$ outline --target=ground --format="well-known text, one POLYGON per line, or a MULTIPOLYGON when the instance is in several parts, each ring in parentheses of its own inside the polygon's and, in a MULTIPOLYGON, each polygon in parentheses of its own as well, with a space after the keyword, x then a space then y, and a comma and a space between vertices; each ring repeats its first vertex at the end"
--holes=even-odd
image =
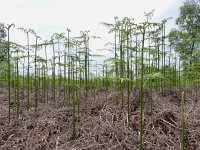
MULTIPOLYGON (((17 119, 15 110, 12 103, 11 114, 11 122, 8 124, 8 115, 6 94, 8 90, 0 88, 0 93, 0 149, 3 150, 84 150, 120 150, 139 149, 139 123, 140 119, 139 114, 140 110, 139 106, 138 89, 134 88, 131 92, 131 101, 130 130, 127 126, 127 104, 122 109, 121 104, 121 97, 113 90, 99 90, 99 98, 93 99, 92 93, 89 93, 87 114, 85 113, 83 96, 81 96, 81 102, 80 113, 76 121, 76 139, 72 139, 72 108, 66 106, 62 93, 57 95, 56 102, 54 103, 49 96, 49 103, 45 105, 42 94, 39 95, 38 102, 38 107, 35 113, 34 102, 34 95, 31 96, 31 106, 28 112, 25 108, 26 100, 24 92, 20 92, 20 115, 17 119)), ((149 91, 145 91, 144 111, 143 120, 143 150, 181 150, 181 135, 182 131, 181 126, 181 92, 184 90, 165 89, 163 93, 154 91, 153 94, 153 114, 150 114, 149 91)), ((185 118, 185 142, 187 150, 200 150, 200 101, 191 89, 186 91, 185 118)), ((124 101, 126 101, 126 91, 124 91, 124 101)))

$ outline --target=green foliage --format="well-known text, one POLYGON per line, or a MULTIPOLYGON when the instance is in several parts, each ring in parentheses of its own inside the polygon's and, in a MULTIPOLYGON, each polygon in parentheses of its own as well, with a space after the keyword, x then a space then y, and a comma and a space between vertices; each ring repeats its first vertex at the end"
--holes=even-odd
MULTIPOLYGON (((70 38, 71 29, 67 29, 67 37, 64 36, 64 33, 59 34, 57 33, 53 34, 50 41, 46 41, 42 44, 38 44, 38 37, 33 30, 29 29, 20 28, 26 35, 26 48, 14 44, 8 40, 4 48, 8 49, 7 57, 8 59, 7 64, 0 63, 0 74, 1 78, 7 77, 9 79, 8 84, 10 91, 10 86, 12 79, 16 83, 15 87, 16 91, 15 96, 17 96, 22 82, 23 84, 23 90, 26 90, 27 102, 27 110, 29 110, 29 97, 34 91, 35 105, 35 111, 37 107, 37 99, 40 95, 41 87, 43 88, 45 101, 48 102, 48 95, 57 104, 61 99, 63 93, 63 98, 67 104, 67 107, 72 107, 73 114, 72 131, 72 138, 76 139, 76 126, 77 114, 79 115, 81 103, 85 106, 86 114, 88 110, 89 99, 92 91, 95 100, 99 97, 100 89, 106 89, 105 93, 106 97, 110 89, 117 91, 120 97, 122 109, 127 107, 127 124, 130 129, 130 123, 131 111, 130 106, 132 98, 133 86, 140 87, 139 95, 140 101, 140 149, 142 150, 143 146, 143 101, 145 94, 144 86, 149 88, 150 92, 150 112, 153 113, 152 107, 153 95, 154 89, 164 91, 165 86, 176 87, 178 83, 185 82, 186 78, 190 80, 192 84, 198 84, 200 80, 199 70, 200 70, 199 32, 198 19, 198 14, 195 14, 193 20, 195 23, 194 27, 187 20, 187 13, 191 18, 190 13, 191 7, 199 8, 187 2, 181 8, 181 12, 180 16, 177 20, 177 25, 179 25, 179 29, 174 29, 169 33, 170 52, 165 51, 166 44, 165 41, 168 36, 165 33, 165 24, 168 19, 164 19, 161 23, 152 23, 148 21, 139 24, 135 24, 133 19, 125 17, 121 20, 115 17, 115 24, 101 23, 105 26, 109 28, 109 33, 114 33, 115 42, 108 45, 113 46, 109 49, 102 49, 112 52, 114 56, 105 59, 103 64, 99 64, 95 58, 103 58, 102 55, 89 53, 91 52, 89 44, 91 37, 98 38, 95 36, 89 36, 89 31, 81 31, 81 37, 70 38), (29 36, 32 34, 36 36, 36 40, 34 45, 29 45, 29 36), (23 75, 20 74, 18 63, 22 58, 23 62, 23 75), (38 50, 45 50, 45 59, 37 55, 38 50), (47 55, 47 47, 53 51, 53 55, 50 60, 47 55), (96 61, 95 71, 91 65, 91 61, 96 61), (177 59, 177 52, 179 52, 181 59, 177 59), (175 55, 171 50, 172 47, 176 50, 175 55), (169 55, 168 64, 166 55, 169 55), (70 54, 73 49, 74 54, 70 54), (13 61, 16 65, 12 66, 13 61), (23 54, 27 51, 27 55, 23 54), (123 101, 127 98, 127 102, 123 101), (99 65, 103 68, 98 68, 99 65), (58 72, 55 71, 58 67, 58 72), (28 63, 26 64, 26 59, 28 63)), ((9 96, 13 95, 9 92, 9 96)), ((191 13, 196 13, 192 11, 191 13)))
POLYGON ((147 76, 147 80, 146 81, 150 80, 151 81, 155 79, 165 79, 162 74, 163 73, 157 72, 159 73, 148 74, 147 76))
POLYGON ((7 37, 5 26, 4 28, 4 24, 0 23, 0 62, 5 61, 6 60, 6 56, 7 42, 5 41, 6 35, 7 37))
POLYGON ((0 77, 3 78, 1 79, 6 78, 8 70, 8 66, 7 63, 0 63, 0 69, 1 67, 0 72, 0 77))
POLYGON ((7 42, 6 41, 2 41, 0 44, 0 62, 2 62, 6 61, 7 56, 6 56, 7 42))
POLYGON ((192 0, 187 0, 184 4, 184 5, 180 7, 180 15, 176 20, 176 24, 177 24, 179 28, 177 29, 172 29, 169 35, 169 39, 170 43, 175 49, 175 50, 181 54, 182 58, 182 59, 186 59, 191 57, 190 55, 192 54, 194 50, 199 48, 200 42, 200 4, 198 1, 192 0), (187 54, 187 58, 183 57, 186 56, 187 54))
MULTIPOLYGON (((184 76, 184 87, 186 84, 187 79, 192 80, 194 80, 198 78, 198 72, 197 74, 199 67, 200 50, 199 52, 200 44, 200 2, 195 0, 186 0, 182 6, 180 8, 180 14, 179 16, 176 20, 176 24, 178 25, 178 29, 172 29, 170 33, 169 34, 169 42, 172 49, 173 47, 175 51, 178 52, 180 57, 182 69, 179 68, 179 70, 183 70, 182 71, 181 75, 184 76)), ((179 77, 179 81, 180 83, 180 79, 183 77, 179 77)))

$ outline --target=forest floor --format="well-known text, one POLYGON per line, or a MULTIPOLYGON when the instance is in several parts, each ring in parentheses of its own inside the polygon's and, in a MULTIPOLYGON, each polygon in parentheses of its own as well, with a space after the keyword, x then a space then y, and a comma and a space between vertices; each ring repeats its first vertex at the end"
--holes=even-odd
MULTIPOLYGON (((126 103, 122 109, 121 104, 121 99, 115 91, 111 90, 99 90, 99 98, 94 100, 91 92, 88 101, 88 106, 87 113, 84 112, 83 98, 81 98, 81 103, 80 114, 77 118, 76 123, 76 130, 77 138, 73 141, 71 137, 72 127, 72 108, 65 105, 64 99, 62 94, 58 94, 54 104, 50 99, 48 104, 45 105, 42 94, 39 95, 38 102, 38 107, 36 113, 34 106, 34 95, 31 96, 30 110, 26 112, 25 107, 26 98, 24 99, 24 93, 20 91, 20 115, 18 119, 16 116, 16 110, 14 110, 12 104, 11 113, 11 122, 8 124, 8 106, 6 98, 7 90, 0 88, 0 150, 127 150, 131 149, 135 150, 139 150, 139 128, 140 116, 139 99, 138 95, 139 91, 136 87, 131 93, 130 100, 131 105, 130 108, 130 129, 127 128, 127 107, 126 103)), ((143 150, 181 150, 181 91, 173 89, 166 89, 163 93, 159 92, 153 92, 153 115, 150 114, 149 94, 147 89, 145 93, 143 123, 143 150)), ((186 93, 185 112, 185 140, 186 150, 200 150, 200 99, 191 93, 192 89, 186 93)), ((126 101, 126 93, 123 100, 126 101)))

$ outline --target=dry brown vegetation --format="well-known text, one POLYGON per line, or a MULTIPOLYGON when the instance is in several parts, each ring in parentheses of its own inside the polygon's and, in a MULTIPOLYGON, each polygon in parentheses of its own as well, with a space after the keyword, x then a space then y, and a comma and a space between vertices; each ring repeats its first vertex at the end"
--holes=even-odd
MULTIPOLYGON (((8 125, 7 110, 6 90, 0 89, 0 102, 1 106, 0 111, 0 149, 3 150, 81 150, 120 150, 139 149, 139 122, 140 118, 139 113, 139 90, 135 88, 131 93, 131 114, 130 131, 127 127, 127 111, 126 106, 122 109, 120 105, 121 101, 117 93, 112 90, 107 91, 103 90, 100 90, 100 98, 94 101, 91 93, 89 94, 88 109, 87 114, 84 113, 84 107, 82 102, 81 107, 80 114, 77 118, 76 123, 77 138, 75 140, 71 140, 72 116, 71 107, 66 107, 63 96, 59 95, 55 104, 50 99, 49 104, 45 104, 41 94, 40 97, 38 108, 36 112, 34 110, 34 100, 32 100, 30 112, 25 110, 25 103, 23 99, 24 92, 20 92, 20 107, 21 113, 19 118, 16 118, 16 112, 12 107, 11 119, 11 123, 8 125)), ((181 91, 173 89, 167 89, 162 93, 153 91, 153 112, 152 116, 149 112, 148 89, 145 93, 145 98, 143 131, 143 150, 181 150, 181 91)), ((186 150, 200 150, 200 100, 196 101, 196 97, 191 90, 187 90, 186 99, 185 112, 186 150)), ((32 99, 35 97, 32 94, 32 99)))

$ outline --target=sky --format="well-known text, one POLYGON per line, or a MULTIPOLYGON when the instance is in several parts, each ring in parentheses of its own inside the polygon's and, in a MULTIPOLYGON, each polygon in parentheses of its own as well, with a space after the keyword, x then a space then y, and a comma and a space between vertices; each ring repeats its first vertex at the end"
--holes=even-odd
MULTIPOLYGON (((142 22, 146 20, 143 12, 149 12, 155 9, 154 15, 152 20, 158 21, 170 17, 175 18, 167 23, 167 28, 168 32, 172 27, 175 27, 174 23, 174 19, 177 18, 179 11, 179 7, 183 4, 184 0, 0 0, 0 22, 4 22, 6 24, 14 23, 16 26, 11 32, 11 40, 22 45, 26 38, 25 34, 21 31, 17 30, 17 27, 21 27, 34 29, 36 33, 44 39, 50 39, 51 35, 57 33, 66 32, 69 27, 72 31, 70 36, 79 36, 81 31, 90 30, 90 35, 100 36, 102 40, 90 40, 90 46, 91 50, 96 51, 96 49, 100 49, 104 48, 104 44, 108 42, 112 42, 113 35, 108 35, 108 30, 103 26, 98 23, 105 22, 114 23, 114 17, 117 16, 120 20, 124 17, 128 17, 133 18, 137 22, 142 22)), ((34 42, 32 37, 32 43, 34 42)))

